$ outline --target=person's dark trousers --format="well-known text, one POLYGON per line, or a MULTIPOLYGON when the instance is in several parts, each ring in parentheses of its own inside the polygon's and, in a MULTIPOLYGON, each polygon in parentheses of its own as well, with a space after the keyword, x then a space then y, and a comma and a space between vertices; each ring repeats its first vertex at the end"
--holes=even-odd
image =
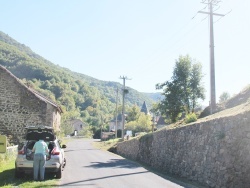
POLYGON ((41 153, 38 153, 34 155, 33 169, 34 173, 34 180, 38 180, 38 171, 40 175, 40 180, 44 180, 45 168, 46 159, 46 155, 45 155, 41 153))

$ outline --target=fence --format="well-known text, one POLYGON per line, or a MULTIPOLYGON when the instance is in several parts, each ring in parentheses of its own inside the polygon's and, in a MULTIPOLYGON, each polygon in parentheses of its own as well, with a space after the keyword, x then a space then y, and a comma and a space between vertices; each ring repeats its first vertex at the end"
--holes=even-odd
POLYGON ((7 147, 6 153, 0 153, 0 161, 4 159, 9 159, 13 157, 16 157, 18 150, 18 145, 13 146, 7 147))
POLYGON ((7 147, 7 149, 6 154, 9 155, 16 155, 18 151, 18 145, 13 146, 7 147))

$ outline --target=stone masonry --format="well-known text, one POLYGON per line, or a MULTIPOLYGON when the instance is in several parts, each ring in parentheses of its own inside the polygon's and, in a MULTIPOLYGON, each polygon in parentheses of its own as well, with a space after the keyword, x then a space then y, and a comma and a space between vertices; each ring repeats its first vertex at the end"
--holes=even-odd
POLYGON ((170 126, 153 133, 145 135, 141 137, 122 142, 117 145, 117 153, 133 160, 139 161, 163 172, 184 178, 193 181, 198 182, 206 187, 221 188, 246 188, 250 187, 250 102, 244 104, 200 120, 194 123, 187 125, 182 125, 174 128, 170 126))
POLYGON ((41 126, 41 125, 54 127, 55 129, 59 129, 60 123, 60 115, 62 111, 56 104, 52 102, 33 90, 27 87, 23 84, 12 74, 8 70, 1 66, 0 67, 0 134, 8 136, 10 142, 14 144, 19 144, 23 139, 25 132, 25 127, 30 126, 41 126))

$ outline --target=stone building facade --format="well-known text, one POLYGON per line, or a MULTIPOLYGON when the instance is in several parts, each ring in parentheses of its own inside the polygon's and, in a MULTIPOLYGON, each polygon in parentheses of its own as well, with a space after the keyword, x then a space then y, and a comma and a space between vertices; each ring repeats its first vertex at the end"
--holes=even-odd
POLYGON ((0 65, 0 134, 8 136, 10 142, 14 144, 20 143, 23 139, 25 132, 25 127, 30 126, 47 126, 54 127, 57 132, 60 128, 60 123, 62 110, 57 104, 41 95, 41 94, 30 88, 25 85, 9 71, 7 69, 0 65))
POLYGON ((119 114, 118 116, 109 122, 109 131, 111 132, 115 132, 116 128, 116 124, 117 126, 117 130, 122 130, 122 114, 119 114))
POLYGON ((72 119, 74 120, 70 120, 69 123, 73 128, 75 132, 76 130, 78 132, 82 130, 86 125, 84 122, 79 119, 72 119))

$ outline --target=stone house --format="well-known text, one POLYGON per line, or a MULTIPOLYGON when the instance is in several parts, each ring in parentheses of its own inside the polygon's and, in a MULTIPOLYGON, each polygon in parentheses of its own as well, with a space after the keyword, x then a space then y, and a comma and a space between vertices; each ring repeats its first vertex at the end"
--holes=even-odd
POLYGON ((78 132, 82 130, 85 125, 86 127, 86 124, 80 120, 78 119, 72 119, 74 120, 70 120, 69 124, 73 127, 74 131, 77 131, 78 132))
POLYGON ((115 132, 116 128, 115 130, 116 124, 116 120, 117 122, 117 130, 122 130, 122 114, 119 114, 116 118, 112 119, 109 124, 109 131, 111 132, 115 132))
POLYGON ((48 99, 36 91, 28 87, 24 84, 16 77, 9 71, 4 67, 0 65, 0 134, 5 135, 9 138, 9 142, 15 144, 19 144, 23 140, 25 133, 25 127, 30 126, 47 126, 54 127, 55 131, 60 131, 60 125, 62 109, 54 102, 48 99))
POLYGON ((156 116, 156 128, 159 129, 164 127, 168 125, 167 124, 162 116, 158 116, 157 118, 156 116))
MULTIPOLYGON (((111 132, 115 132, 116 122, 117 120, 117 130, 122 130, 122 114, 118 114, 118 116, 110 121, 109 124, 109 131, 111 132)), ((146 115, 150 115, 150 113, 147 106, 145 101, 144 101, 140 111, 141 112, 145 113, 146 115)), ((123 115, 126 117, 124 118, 126 119, 127 114, 123 115)), ((125 120, 125 124, 126 124, 126 120, 125 120)))

